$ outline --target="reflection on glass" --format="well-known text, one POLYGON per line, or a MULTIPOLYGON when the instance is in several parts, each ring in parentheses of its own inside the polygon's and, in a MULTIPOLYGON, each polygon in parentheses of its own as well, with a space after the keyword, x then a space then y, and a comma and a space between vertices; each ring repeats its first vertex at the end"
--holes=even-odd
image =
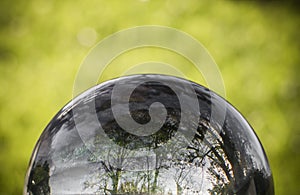
MULTIPOLYGON (((42 134, 37 144, 32 157, 26 180, 24 194, 273 194, 273 184, 271 172, 264 152, 254 132, 242 116, 229 104, 214 93, 203 87, 194 83, 173 77, 157 75, 139 75, 117 79, 97 86, 86 92, 64 107, 52 120, 42 134), (149 107, 156 102, 163 104, 167 112, 165 121, 161 128, 150 135, 140 136, 130 133, 119 126, 112 111, 111 97, 113 88, 116 83, 121 83, 125 87, 137 85, 130 97, 128 104, 131 116, 137 123, 145 124, 155 117, 149 115, 149 107), (200 108, 199 121, 190 121, 185 127, 179 126, 182 115, 189 116, 193 111, 193 105, 186 104, 191 108, 183 113, 179 99, 175 92, 169 87, 156 80, 161 77, 178 86, 183 82, 192 85, 196 93, 200 108), (219 105, 226 104, 226 112, 223 124, 211 120, 212 104, 219 105), (184 133, 196 126, 192 139, 187 139, 184 133), (136 78, 143 80, 143 77, 152 78, 154 82, 135 83, 136 78)), ((185 90, 179 87, 183 94, 185 90)), ((118 117, 123 117, 121 112, 118 117)))

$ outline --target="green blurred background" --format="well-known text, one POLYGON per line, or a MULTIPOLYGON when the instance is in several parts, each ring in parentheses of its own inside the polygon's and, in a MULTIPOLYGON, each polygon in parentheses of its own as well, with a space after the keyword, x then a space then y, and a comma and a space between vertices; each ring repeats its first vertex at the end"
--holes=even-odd
MULTIPOLYGON (((90 49, 98 42, 107 36, 122 29, 146 24, 171 26, 188 33, 200 41, 209 51, 219 66, 226 88, 226 97, 234 106, 240 110, 254 128, 266 150, 273 171, 276 194, 300 194, 300 160, 299 156, 300 140, 299 118, 300 100, 300 73, 299 6, 293 2, 286 3, 263 1, 174 1, 145 0, 115 1, 87 1, 67 0, 63 1, 39 0, 24 1, 20 0, 0 0, 0 167, 0 194, 21 194, 26 171, 32 150, 43 129, 58 110, 72 98, 73 83, 80 65, 90 49)), ((115 65, 108 68, 101 80, 106 80, 113 76, 118 68, 118 63, 123 64, 154 59, 158 61, 163 60, 173 64, 176 55, 150 47, 148 50, 133 51, 114 61, 115 65)), ((201 77, 182 64, 181 66, 190 79, 205 85, 201 77)))

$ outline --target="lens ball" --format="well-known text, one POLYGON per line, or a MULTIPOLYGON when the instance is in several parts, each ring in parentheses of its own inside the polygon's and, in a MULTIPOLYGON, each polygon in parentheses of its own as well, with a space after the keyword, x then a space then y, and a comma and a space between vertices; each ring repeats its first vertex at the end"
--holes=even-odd
POLYGON ((27 174, 23 194, 162 194, 274 194, 272 175, 265 153, 254 131, 240 113, 224 99, 208 89, 198 84, 179 78, 163 75, 134 75, 111 80, 98 85, 84 92, 63 107, 50 122, 41 135, 33 152, 27 174))

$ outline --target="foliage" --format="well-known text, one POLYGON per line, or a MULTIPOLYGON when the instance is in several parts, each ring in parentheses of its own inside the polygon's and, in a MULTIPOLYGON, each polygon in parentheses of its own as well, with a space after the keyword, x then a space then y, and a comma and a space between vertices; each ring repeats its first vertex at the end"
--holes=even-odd
MULTIPOLYGON (((274 173, 276 194, 299 194, 299 169, 300 157, 298 148, 300 144, 299 117, 298 110, 300 106, 299 57, 299 15, 294 7, 270 2, 200 1, 139 1, 135 0, 125 1, 63 1, 30 0, 31 2, 19 0, 12 1, 2 0, 0 4, 0 109, 0 194, 21 194, 26 170, 33 147, 42 131, 50 119, 65 103, 71 99, 73 82, 81 61, 96 42, 121 29, 147 24, 164 25, 180 29, 190 34, 204 44, 219 66, 224 79, 228 100, 240 110, 254 127, 264 146, 274 173)), ((134 64, 148 60, 165 61, 178 67, 192 80, 205 85, 204 81, 184 59, 174 53, 153 48, 149 48, 126 53, 111 63, 116 66, 109 66, 100 81, 108 79, 127 68, 130 64, 134 64), (125 64, 119 68, 118 64, 125 64)))
POLYGON ((30 192, 30 194, 34 195, 35 194, 43 194, 47 195, 50 194, 49 179, 50 178, 49 173, 49 165, 46 161, 42 166, 40 165, 36 166, 32 172, 29 177, 29 181, 32 181, 32 183, 29 183, 28 188, 30 192))

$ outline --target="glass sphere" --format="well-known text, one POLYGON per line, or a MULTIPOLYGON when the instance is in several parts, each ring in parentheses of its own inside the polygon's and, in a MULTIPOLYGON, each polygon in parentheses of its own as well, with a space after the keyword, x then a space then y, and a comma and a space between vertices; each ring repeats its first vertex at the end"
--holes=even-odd
POLYGON ((186 80, 174 77, 161 75, 136 75, 115 79, 98 85, 81 94, 61 109, 48 125, 40 137, 33 152, 27 174, 23 194, 194 194, 274 194, 272 175, 265 153, 256 135, 247 122, 237 110, 222 98, 203 86, 186 80))

